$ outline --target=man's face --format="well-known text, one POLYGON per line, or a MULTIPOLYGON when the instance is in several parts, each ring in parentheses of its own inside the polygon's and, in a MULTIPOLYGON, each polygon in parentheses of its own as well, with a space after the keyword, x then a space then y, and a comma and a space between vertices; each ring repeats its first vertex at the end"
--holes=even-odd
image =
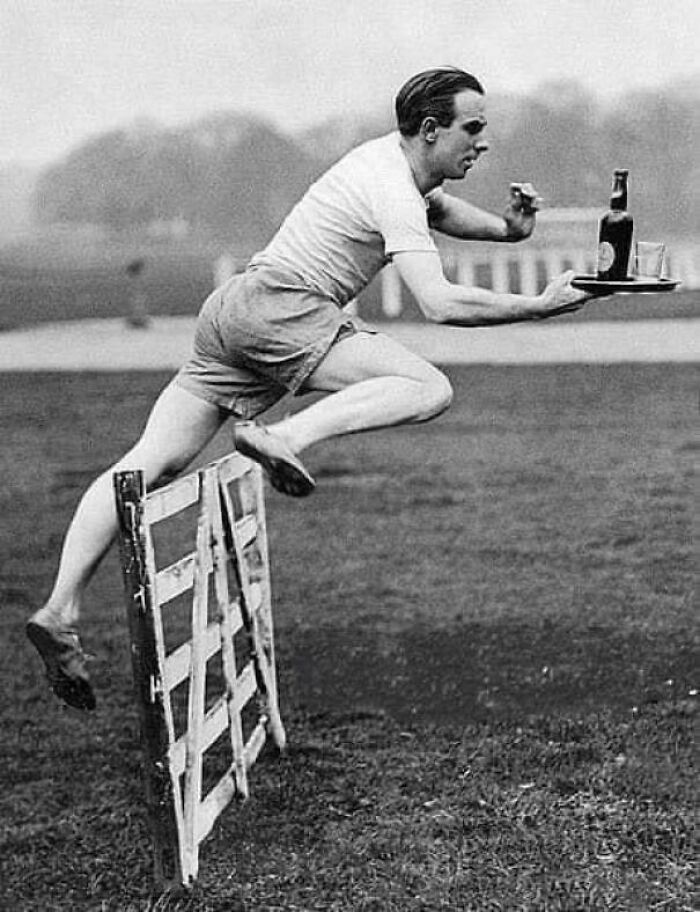
POLYGON ((454 105, 455 117, 450 127, 436 126, 433 133, 432 152, 433 162, 443 179, 463 179, 480 155, 488 149, 488 143, 483 135, 486 125, 484 96, 471 90, 465 90, 454 96, 454 105))

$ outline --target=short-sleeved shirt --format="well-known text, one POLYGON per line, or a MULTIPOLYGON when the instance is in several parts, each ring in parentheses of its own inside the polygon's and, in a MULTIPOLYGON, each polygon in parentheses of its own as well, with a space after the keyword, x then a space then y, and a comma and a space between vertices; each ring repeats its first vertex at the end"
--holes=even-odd
POLYGON ((343 305, 356 296, 395 253, 407 251, 437 251, 429 230, 427 214, 430 199, 443 191, 436 189, 427 197, 422 196, 416 184, 408 161, 400 145, 400 133, 394 132, 360 145, 342 158, 314 183, 290 213, 269 245, 252 259, 250 266, 270 266, 301 281, 311 289, 328 296, 343 305))
POLYGON ((178 375, 177 382, 196 395, 240 417, 251 418, 268 408, 287 392, 301 392, 308 377, 338 340, 359 330, 355 320, 340 309, 355 297, 395 253, 413 251, 437 252, 427 224, 430 200, 442 190, 436 189, 427 197, 421 196, 396 132, 365 143, 349 153, 316 181, 290 213, 268 246, 253 257, 244 273, 231 279, 212 294, 200 311, 192 355, 178 375))

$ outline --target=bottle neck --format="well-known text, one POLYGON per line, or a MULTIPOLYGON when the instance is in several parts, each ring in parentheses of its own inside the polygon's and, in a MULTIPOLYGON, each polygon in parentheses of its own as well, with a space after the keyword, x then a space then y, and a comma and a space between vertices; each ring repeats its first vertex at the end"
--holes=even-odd
POLYGON ((616 173, 615 175, 610 204, 612 210, 627 210, 627 177, 626 173, 616 173))

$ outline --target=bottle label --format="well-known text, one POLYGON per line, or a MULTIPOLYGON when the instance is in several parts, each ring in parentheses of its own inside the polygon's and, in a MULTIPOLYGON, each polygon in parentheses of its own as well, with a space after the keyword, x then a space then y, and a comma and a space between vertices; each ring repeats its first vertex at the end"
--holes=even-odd
POLYGON ((598 272, 604 273, 609 271, 612 267, 615 260, 615 251, 612 245, 608 241, 604 241, 599 244, 597 266, 598 272))

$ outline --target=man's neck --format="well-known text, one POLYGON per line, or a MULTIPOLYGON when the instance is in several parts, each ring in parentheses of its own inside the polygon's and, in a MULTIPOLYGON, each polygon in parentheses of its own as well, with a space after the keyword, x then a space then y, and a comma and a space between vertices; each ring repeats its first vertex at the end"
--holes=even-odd
POLYGON ((422 147, 410 137, 400 136, 400 145, 409 165, 415 182, 420 192, 424 196, 441 184, 443 179, 434 175, 425 158, 422 147))

